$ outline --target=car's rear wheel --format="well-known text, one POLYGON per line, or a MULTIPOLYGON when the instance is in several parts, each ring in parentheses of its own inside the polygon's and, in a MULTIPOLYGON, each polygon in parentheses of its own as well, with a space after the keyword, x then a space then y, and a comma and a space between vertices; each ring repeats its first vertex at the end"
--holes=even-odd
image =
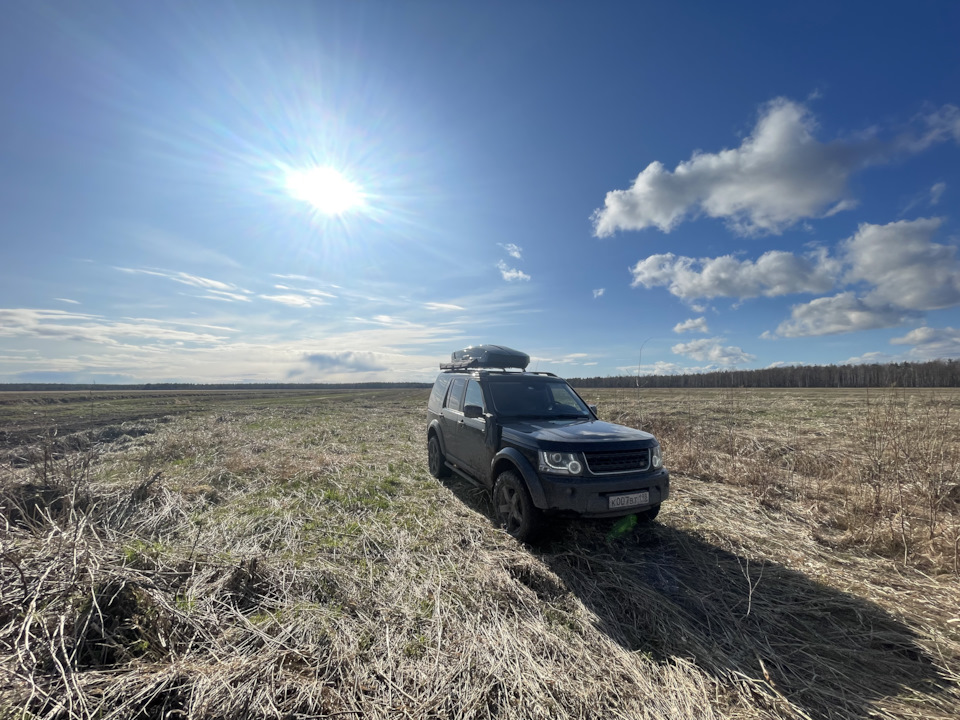
POLYGON ((637 519, 639 522, 646 523, 652 522, 659 514, 661 506, 659 503, 641 512, 637 513, 637 519))
POLYGON ((429 471, 432 476, 439 478, 447 477, 450 473, 449 469, 446 465, 446 460, 441 448, 439 441, 436 435, 431 435, 428 442, 428 459, 429 471))
POLYGON ((542 527, 542 513, 534 505, 523 480, 513 471, 504 471, 498 477, 494 486, 493 495, 494 515, 496 522, 511 535, 522 542, 526 542, 534 538, 542 527))

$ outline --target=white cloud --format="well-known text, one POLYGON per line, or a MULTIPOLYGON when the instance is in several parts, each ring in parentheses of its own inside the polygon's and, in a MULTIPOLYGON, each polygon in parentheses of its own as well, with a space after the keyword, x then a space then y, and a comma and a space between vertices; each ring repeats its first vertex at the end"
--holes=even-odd
POLYGON ((793 306, 791 310, 791 319, 780 323, 775 334, 784 337, 799 337, 835 334, 896 326, 913 317, 913 313, 890 306, 872 306, 851 292, 845 292, 834 296, 818 298, 807 303, 793 306))
POLYGON ((509 282, 516 281, 529 281, 531 276, 518 269, 511 268, 502 260, 498 262, 497 267, 499 269, 504 280, 509 282))
POLYGON ((747 363, 755 359, 754 355, 747 353, 737 346, 722 346, 722 338, 705 338, 685 343, 680 343, 671 347, 671 351, 675 354, 687 356, 699 361, 708 362, 723 366, 730 366, 747 363))
POLYGON ((947 187, 945 182, 938 182, 931 187, 929 204, 932 206, 937 205, 940 201, 947 187))
POLYGON ((595 289, 591 292, 593 292, 593 298, 596 299, 603 296, 605 293, 605 288, 598 288, 600 289, 595 289))
POLYGON ((755 261, 738 259, 731 255, 697 259, 667 253, 652 255, 638 262, 631 270, 634 287, 641 285, 647 288, 666 286, 670 293, 685 300, 692 300, 697 298, 777 296, 795 293, 823 293, 833 288, 840 264, 828 257, 823 249, 805 256, 797 256, 791 253, 779 251, 767 251, 755 261))
POLYGON ((912 310, 929 310, 950 307, 960 303, 960 264, 957 260, 955 247, 933 243, 931 239, 943 222, 938 218, 923 218, 911 221, 899 221, 884 225, 861 224, 856 234, 843 244, 846 261, 852 266, 846 277, 848 282, 864 281, 874 287, 865 297, 865 301, 872 306, 891 305, 912 310))
POLYGON ((436 311, 461 311, 465 309, 464 307, 450 303, 428 302, 423 304, 426 309, 436 311))
POLYGON ((862 355, 849 358, 839 364, 846 365, 871 364, 884 364, 895 361, 894 357, 887 353, 876 351, 865 353, 862 355))
POLYGON ((197 297, 227 301, 237 301, 250 302, 251 292, 235 285, 182 272, 173 272, 136 268, 116 267, 115 269, 128 274, 140 274, 164 278, 181 284, 205 290, 207 294, 197 297))
POLYGON ((515 244, 511 243, 506 244, 498 243, 498 245, 506 251, 508 255, 516 259, 522 259, 522 254, 523 248, 515 244))
POLYGON ((264 294, 259 296, 260 298, 291 307, 310 308, 326 304, 324 300, 319 297, 289 293, 284 294, 268 295, 264 294))
POLYGON ((630 189, 607 192, 604 203, 592 216, 596 236, 608 236, 619 230, 640 230, 654 226, 667 233, 687 218, 700 214, 725 220, 741 234, 779 233, 800 220, 833 214, 853 206, 855 200, 848 195, 848 180, 852 173, 868 165, 889 161, 898 155, 918 152, 952 137, 960 142, 960 110, 950 105, 915 121, 926 128, 920 137, 907 133, 888 143, 878 139, 873 131, 854 137, 823 143, 815 137, 817 123, 805 105, 780 97, 762 107, 757 124, 739 147, 714 153, 697 152, 670 172, 660 161, 651 162, 635 179, 630 189))
POLYGON ((941 328, 933 328, 924 326, 908 332, 905 336, 892 339, 890 344, 899 345, 911 345, 915 346, 909 351, 910 359, 923 359, 956 358, 960 357, 960 329, 955 329, 951 327, 941 328))
POLYGON ((81 303, 80 302, 72 299, 64 298, 60 298, 54 298, 54 300, 65 303, 74 305, 78 305, 81 303))
POLYGON ((678 334, 686 332, 695 332, 708 333, 709 329, 706 321, 704 317, 700 317, 698 318, 690 318, 674 326, 673 331, 678 334))

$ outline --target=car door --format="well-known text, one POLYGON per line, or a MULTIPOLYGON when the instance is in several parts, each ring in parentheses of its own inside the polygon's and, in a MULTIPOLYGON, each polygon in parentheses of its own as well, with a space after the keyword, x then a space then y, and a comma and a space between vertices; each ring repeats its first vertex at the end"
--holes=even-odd
POLYGON ((445 402, 440 417, 440 424, 444 442, 444 451, 448 460, 463 468, 467 468, 468 466, 463 455, 464 450, 460 432, 463 422, 463 395, 468 379, 465 375, 454 378, 447 393, 445 402))
MULTIPOLYGON (((490 461, 493 453, 486 441, 487 422, 491 422, 482 416, 474 418, 464 416, 459 431, 459 440, 463 459, 474 476, 481 479, 485 478, 489 470, 490 461)), ((464 408, 469 405, 479 406, 483 411, 486 409, 482 389, 476 380, 470 379, 467 384, 462 405, 464 408)))

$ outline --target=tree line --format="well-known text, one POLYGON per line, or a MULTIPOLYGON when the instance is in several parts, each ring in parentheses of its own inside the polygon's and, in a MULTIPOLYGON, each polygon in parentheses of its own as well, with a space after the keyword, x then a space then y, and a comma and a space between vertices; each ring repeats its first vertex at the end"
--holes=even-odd
POLYGON ((820 388, 903 387, 907 388, 930 387, 960 387, 960 360, 950 359, 911 363, 808 366, 789 366, 749 370, 725 370, 703 373, 676 375, 619 376, 582 378, 568 378, 569 383, 579 388, 605 387, 633 387, 660 388, 725 388, 742 387, 765 388, 820 388))

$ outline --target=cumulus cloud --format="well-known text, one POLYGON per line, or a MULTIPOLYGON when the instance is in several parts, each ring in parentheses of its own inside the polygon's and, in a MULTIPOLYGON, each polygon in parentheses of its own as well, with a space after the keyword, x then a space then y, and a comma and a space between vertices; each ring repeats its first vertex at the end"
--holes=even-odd
POLYGON ((690 318, 674 326, 673 331, 678 334, 686 332, 695 332, 708 333, 709 329, 706 321, 704 317, 700 317, 698 318, 690 318))
POLYGON ((504 280, 509 282, 516 281, 529 281, 532 277, 519 269, 511 268, 502 260, 498 262, 497 267, 499 269, 504 280))
POLYGON ((874 306, 857 297, 853 292, 845 292, 833 296, 818 298, 807 303, 793 306, 791 310, 791 318, 778 326, 776 334, 783 337, 797 337, 827 335, 897 326, 916 315, 908 311, 888 305, 882 306, 874 306))
POLYGON ((341 351, 339 352, 312 353, 305 356, 304 360, 317 369, 325 371, 354 372, 367 372, 387 370, 388 366, 380 359, 376 353, 367 352, 341 351))
POLYGON ((607 192, 603 206, 592 215, 596 237, 608 236, 619 230, 642 230, 651 226, 668 233, 687 218, 701 214, 726 220, 734 230, 745 235, 778 234, 800 220, 826 216, 854 207, 856 200, 848 195, 849 176, 868 165, 889 161, 898 155, 920 152, 932 145, 952 138, 960 142, 960 110, 950 105, 914 121, 923 127, 922 134, 908 133, 884 143, 871 131, 855 137, 826 142, 816 139, 817 124, 807 106, 781 97, 763 106, 756 126, 737 148, 711 153, 698 152, 671 171, 660 161, 651 162, 627 189, 607 192))
POLYGON ((642 286, 646 288, 666 286, 670 293, 685 300, 700 298, 729 297, 747 298, 761 296, 769 297, 797 293, 823 293, 833 288, 840 264, 830 258, 823 249, 805 256, 798 256, 788 252, 770 251, 763 254, 755 261, 738 259, 732 255, 697 259, 667 253, 652 255, 638 262, 631 270, 633 277, 632 287, 642 286))
POLYGON ((497 244, 506 251, 508 255, 516 259, 522 259, 522 247, 512 243, 505 244, 499 243, 497 244))
POLYGON ((601 288, 597 289, 593 289, 593 298, 596 299, 603 296, 605 292, 605 288, 601 288))
POLYGON ((702 362, 708 362, 722 366, 730 366, 747 363, 755 359, 754 355, 747 353, 737 346, 723 346, 721 338, 706 338, 684 343, 679 343, 671 347, 673 354, 683 355, 702 362))
POLYGON ((933 243, 931 239, 943 222, 938 218, 922 218, 912 221, 899 221, 884 225, 861 224, 856 234, 842 245, 846 262, 851 266, 846 278, 849 282, 863 281, 874 287, 864 298, 867 303, 874 306, 892 305, 911 310, 929 310, 950 307, 960 303, 960 264, 957 260, 955 247, 933 243))
POLYGON ((926 359, 953 358, 960 357, 960 329, 955 329, 951 327, 941 328, 933 328, 924 326, 908 332, 905 336, 892 339, 890 344, 899 345, 910 345, 914 346, 909 353, 912 359, 926 359))
POLYGON ((938 182, 931 187, 929 204, 932 206, 937 205, 940 201, 946 189, 946 182, 938 182))

